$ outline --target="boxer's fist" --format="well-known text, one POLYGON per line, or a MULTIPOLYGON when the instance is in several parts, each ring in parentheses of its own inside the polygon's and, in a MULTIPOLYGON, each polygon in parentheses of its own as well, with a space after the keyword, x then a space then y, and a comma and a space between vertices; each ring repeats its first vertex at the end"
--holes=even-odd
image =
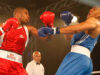
POLYGON ((0 36, 3 34, 1 30, 0 32, 0 36))
POLYGON ((39 29, 38 30, 38 35, 41 37, 46 37, 48 35, 56 34, 60 34, 60 31, 58 27, 57 28, 53 27, 54 28, 47 27, 43 27, 39 29))
POLYGON ((38 30, 38 35, 41 37, 46 37, 48 33, 48 35, 54 34, 53 33, 52 28, 48 27, 43 27, 39 29, 38 30))
POLYGON ((55 14, 54 13, 49 11, 45 11, 41 16, 40 14, 40 20, 44 23, 46 27, 54 27, 54 22, 55 14))
POLYGON ((9 18, 4 24, 2 28, 3 28, 4 32, 6 32, 10 30, 11 29, 16 29, 19 25, 19 21, 15 18, 9 18))

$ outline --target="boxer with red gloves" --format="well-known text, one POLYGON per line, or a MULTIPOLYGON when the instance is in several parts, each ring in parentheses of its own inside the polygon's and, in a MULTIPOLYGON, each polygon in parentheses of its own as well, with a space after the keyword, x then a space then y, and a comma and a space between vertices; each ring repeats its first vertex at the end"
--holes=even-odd
POLYGON ((38 30, 34 27, 29 25, 25 26, 27 25, 22 25, 28 23, 30 19, 28 10, 25 8, 17 8, 15 10, 14 9, 13 18, 8 19, 4 25, 3 27, 2 25, 2 29, 5 33, 3 37, 2 36, 2 41, 0 49, 0 75, 27 75, 27 74, 24 68, 23 67, 22 60, 22 56, 25 49, 27 45, 29 38, 29 32, 31 35, 38 36, 38 30))

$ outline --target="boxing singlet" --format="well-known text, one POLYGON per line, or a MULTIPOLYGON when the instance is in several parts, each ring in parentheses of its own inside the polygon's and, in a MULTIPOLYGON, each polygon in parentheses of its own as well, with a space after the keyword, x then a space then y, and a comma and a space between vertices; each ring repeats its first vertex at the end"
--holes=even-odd
POLYGON ((85 32, 81 32, 76 34, 75 34, 72 39, 71 41, 71 45, 79 45, 89 49, 90 51, 91 52, 96 44, 99 37, 98 35, 96 38, 93 38, 87 34, 83 33, 85 32))
POLYGON ((3 37, 3 42, 1 44, 1 49, 14 52, 22 55, 27 44, 28 40, 28 30, 26 26, 22 26, 24 27, 20 27, 16 29, 11 29, 10 31, 6 32, 4 36, 3 37))

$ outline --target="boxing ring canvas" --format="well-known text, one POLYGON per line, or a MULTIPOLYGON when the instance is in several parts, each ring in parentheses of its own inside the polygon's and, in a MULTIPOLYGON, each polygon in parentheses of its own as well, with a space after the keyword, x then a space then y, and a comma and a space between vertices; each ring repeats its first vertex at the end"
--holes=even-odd
MULTIPOLYGON (((41 0, 41 2, 39 2, 35 0, 21 0, 23 1, 15 0, 9 0, 9 3, 8 0, 0 0, 0 22, 3 22, 8 18, 12 17, 12 13, 14 8, 18 7, 22 6, 20 7, 24 7, 28 9, 29 9, 30 14, 31 18, 31 20, 29 24, 29 25, 33 25, 34 27, 39 28, 43 26, 44 26, 42 22, 41 22, 39 18, 40 14, 47 10, 50 11, 54 12, 56 14, 54 23, 56 27, 57 26, 62 27, 64 23, 59 19, 59 14, 61 11, 68 10, 72 12, 78 16, 79 16, 79 20, 80 22, 85 20, 88 12, 91 7, 91 6, 84 4, 80 3, 82 2, 78 2, 79 0, 76 1, 72 0, 63 0, 57 1, 59 0, 54 0, 54 2, 50 0, 41 0), (43 2, 43 4, 40 3, 43 2), (14 1, 16 2, 13 2, 14 1), (53 7, 55 8, 52 8, 53 7)), ((44 41, 39 39, 35 37, 30 35, 30 40, 27 47, 26 48, 26 49, 23 56, 23 64, 25 68, 27 64, 27 63, 31 61, 32 59, 32 52, 36 50, 39 50, 41 52, 42 56, 42 62, 44 66, 45 70, 45 75, 54 75, 56 72, 60 64, 64 57, 70 50, 70 40, 66 40, 63 35, 59 35, 55 36, 52 38, 44 41)), ((92 68, 94 68, 93 75, 98 75, 96 74, 100 75, 100 39, 99 39, 97 44, 94 49, 91 55, 92 60, 93 58, 93 63, 94 67, 92 68)))

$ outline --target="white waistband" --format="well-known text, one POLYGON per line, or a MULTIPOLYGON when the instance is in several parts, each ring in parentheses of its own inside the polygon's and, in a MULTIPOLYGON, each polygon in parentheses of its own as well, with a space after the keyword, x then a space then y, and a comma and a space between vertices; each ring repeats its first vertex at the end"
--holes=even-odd
POLYGON ((18 53, 11 52, 4 50, 0 50, 0 58, 8 59, 9 60, 17 62, 22 63, 22 55, 16 54, 18 53))
POLYGON ((87 56, 90 58, 90 53, 89 49, 86 48, 82 46, 78 45, 72 45, 71 50, 71 52, 79 53, 87 56))

